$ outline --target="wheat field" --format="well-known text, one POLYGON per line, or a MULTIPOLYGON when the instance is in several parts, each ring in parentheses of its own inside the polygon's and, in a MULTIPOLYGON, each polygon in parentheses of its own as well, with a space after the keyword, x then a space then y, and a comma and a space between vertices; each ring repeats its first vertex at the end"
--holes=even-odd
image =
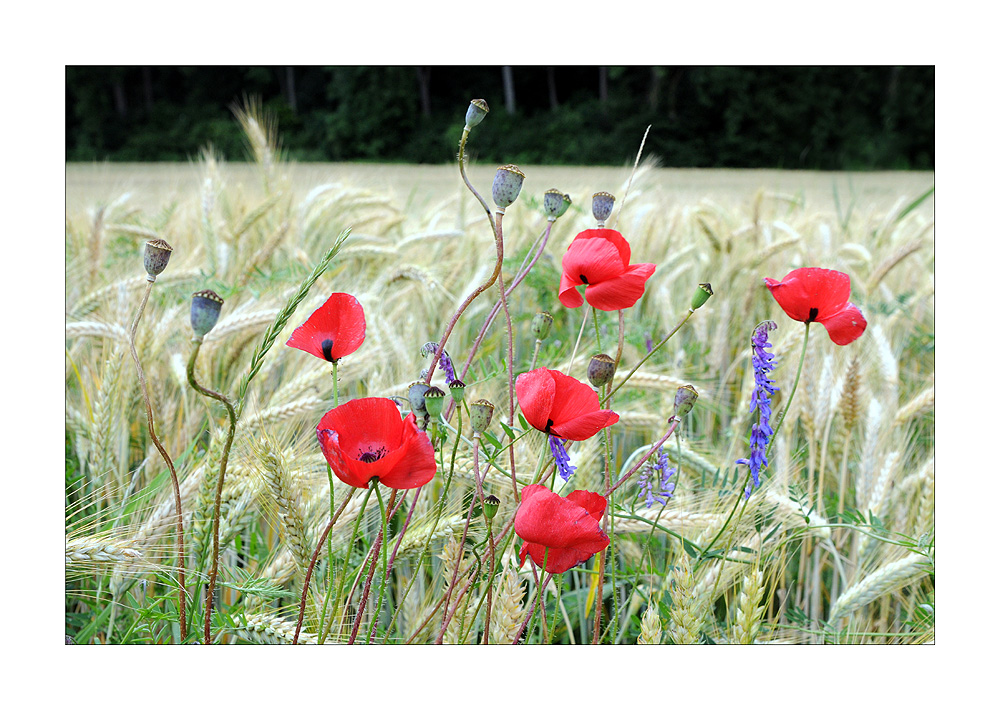
MULTIPOLYGON (((239 414, 220 498, 218 583, 213 642, 291 644, 310 558, 317 555, 297 643, 512 643, 917 644, 934 642, 934 268, 933 175, 926 173, 839 174, 754 171, 667 170, 647 155, 636 168, 523 167, 526 186, 503 218, 504 282, 509 285, 547 227, 539 205, 552 186, 572 196, 573 207, 554 223, 543 254, 509 299, 514 376, 533 361, 585 381, 597 336, 583 309, 565 309, 556 297, 565 249, 578 232, 594 226, 589 196, 601 190, 618 196, 609 224, 630 241, 635 260, 657 264, 644 296, 625 316, 620 373, 628 370, 683 319, 698 283, 710 282, 715 293, 623 386, 611 405, 621 419, 610 431, 610 457, 600 436, 569 448, 576 473, 568 489, 602 490, 606 470, 619 477, 665 433, 678 386, 692 384, 700 394, 696 406, 664 446, 677 470, 669 503, 646 508, 633 480, 620 487, 608 516, 609 554, 602 584, 594 561, 573 568, 540 595, 530 565, 518 566, 516 538, 499 551, 492 581, 482 563, 485 519, 466 514, 477 484, 469 433, 449 430, 434 483, 405 496, 385 532, 395 560, 378 603, 361 604, 377 560, 365 560, 383 527, 378 506, 351 499, 321 548, 315 549, 334 507, 348 500, 348 486, 328 477, 315 425, 334 404, 330 369, 284 342, 333 291, 351 293, 365 306, 365 345, 338 366, 338 400, 371 396, 401 398, 429 364, 421 346, 439 339, 460 303, 490 276, 496 256, 491 225, 456 166, 296 165, 283 161, 276 132, 263 116, 242 116, 254 162, 228 165, 208 148, 187 166, 67 165, 65 347, 65 609, 67 638, 79 644, 200 642, 212 548, 214 497, 228 422, 226 410, 192 389, 185 370, 192 350, 189 305, 192 292, 211 288, 226 297, 221 318, 199 348, 197 381, 237 401, 239 414), (758 322, 774 319, 775 412, 784 408, 803 346, 803 327, 783 314, 762 283, 804 265, 837 269, 851 276, 851 297, 869 320, 866 334, 849 346, 836 346, 819 327, 810 336, 796 396, 777 436, 764 484, 731 516, 743 489, 736 459, 747 456, 754 379, 749 338, 758 322), (148 283, 142 265, 143 244, 155 238, 173 246, 171 261, 152 288, 134 339, 159 437, 177 469, 186 549, 178 559, 172 479, 150 436, 129 334, 148 283), (538 310, 552 313, 554 327, 536 354, 531 322, 538 310), (178 582, 186 574, 187 637, 179 631, 178 582), (345 233, 328 266, 303 295, 302 285, 345 233)), ((548 449, 543 436, 509 419, 506 323, 500 310, 464 377, 469 400, 487 398, 498 408, 490 433, 499 442, 482 485, 501 500, 494 527, 506 526, 514 514, 504 426, 517 431, 513 452, 522 486, 548 449)), ((460 367, 500 294, 494 285, 466 309, 445 347, 460 367)), ((487 199, 496 166, 471 164, 468 178, 487 199)), ((618 319, 604 312, 597 326, 605 350, 618 340, 618 319)))

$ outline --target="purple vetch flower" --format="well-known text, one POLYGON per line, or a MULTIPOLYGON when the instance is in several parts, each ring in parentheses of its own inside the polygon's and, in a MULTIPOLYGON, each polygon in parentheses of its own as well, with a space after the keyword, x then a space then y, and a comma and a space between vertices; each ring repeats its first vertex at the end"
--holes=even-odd
MULTIPOLYGON (((453 364, 446 350, 442 350, 439 362, 441 368, 445 375, 446 384, 450 386, 453 382, 457 380, 453 364)), ((436 354, 439 346, 437 342, 427 342, 421 349, 421 355, 426 356, 432 356, 436 354)))
POLYGON ((648 509, 656 502, 666 506, 668 498, 672 497, 675 489, 675 481, 668 481, 676 472, 676 468, 672 467, 668 468, 669 460, 667 452, 661 447, 656 463, 648 464, 641 469, 638 480, 640 491, 643 495, 645 504, 648 509), (655 478, 659 478, 660 492, 654 492, 655 478))
POLYGON ((651 334, 647 331, 645 334, 645 342, 646 348, 648 353, 652 352, 654 346, 654 342, 651 334))
POLYGON ((568 481, 571 476, 575 471, 576 467, 571 465, 569 455, 564 446, 564 439, 559 438, 550 434, 548 437, 549 441, 550 450, 555 460, 557 470, 560 476, 564 481, 568 481))
MULTIPOLYGON (((768 340, 768 333, 778 327, 774 321, 764 321, 755 328, 751 341, 753 350, 752 361, 755 377, 755 385, 750 402, 750 412, 759 411, 758 421, 751 427, 750 444, 750 457, 738 459, 735 463, 748 465, 752 475, 754 489, 760 486, 760 472, 768 467, 766 452, 768 443, 774 432, 770 424, 771 410, 770 398, 778 389, 768 375, 774 368, 773 354, 766 351, 771 345, 768 340)), ((745 497, 749 498, 752 488, 748 487, 745 491, 745 497)))

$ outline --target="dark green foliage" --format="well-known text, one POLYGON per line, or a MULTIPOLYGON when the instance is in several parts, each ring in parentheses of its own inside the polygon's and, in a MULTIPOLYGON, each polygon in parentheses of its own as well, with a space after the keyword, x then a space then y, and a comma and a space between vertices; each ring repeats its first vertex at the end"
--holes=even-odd
POLYGON ((599 67, 513 67, 515 113, 507 111, 500 67, 66 67, 66 160, 174 161, 190 159, 208 142, 230 161, 246 159, 246 147, 231 108, 254 96, 276 117, 289 157, 301 161, 380 161, 437 164, 456 151, 469 99, 485 98, 492 111, 475 130, 472 161, 519 164, 624 165, 634 158, 637 137, 652 125, 644 153, 660 157, 666 167, 729 167, 851 170, 868 169, 934 169, 934 67, 608 67, 606 96, 602 98, 599 67), (554 81, 555 96, 550 95, 549 75, 554 81))

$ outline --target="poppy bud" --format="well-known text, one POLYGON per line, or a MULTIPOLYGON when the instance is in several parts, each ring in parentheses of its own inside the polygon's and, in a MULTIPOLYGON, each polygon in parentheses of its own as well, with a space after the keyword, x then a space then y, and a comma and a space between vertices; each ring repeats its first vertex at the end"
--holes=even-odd
POLYGON ((489 107, 484 99, 472 99, 468 108, 465 119, 465 130, 469 130, 480 123, 485 117, 489 111, 489 107))
POLYGON ((543 210, 549 221, 553 221, 566 212, 567 206, 563 206, 566 200, 564 195, 558 190, 554 188, 545 192, 543 198, 543 210))
POLYGON ((435 419, 440 416, 443 410, 445 392, 437 387, 431 385, 424 393, 424 406, 426 411, 429 416, 435 419))
POLYGON ((501 213, 516 200, 520 192, 525 176, 517 166, 508 164, 498 168, 492 187, 493 200, 501 213))
POLYGON ((471 423, 474 432, 481 434, 489 427, 495 408, 493 404, 485 399, 481 399, 474 402, 470 405, 471 423))
POLYGON ((191 324, 197 338, 203 338, 214 326, 218 320, 224 300, 218 294, 211 290, 203 290, 193 294, 191 306, 191 324))
POLYGON ((421 382, 416 382, 411 384, 408 390, 407 397, 410 404, 411 411, 418 416, 426 416, 428 412, 425 407, 425 394, 431 387, 421 382))
POLYGON ((699 396, 694 387, 690 385, 685 385, 678 388, 675 396, 674 407, 674 416, 679 418, 684 416, 692 410, 699 396))
POLYGON ((500 501, 496 496, 491 494, 485 498, 483 508, 483 514, 487 520, 492 520, 496 515, 499 509, 500 501))
POLYGON ((464 401, 466 385, 461 380, 455 379, 448 385, 450 393, 456 403, 460 404, 464 401))
POLYGON ((713 293, 710 283, 700 283, 695 293, 691 303, 691 311, 696 310, 706 303, 713 293))
POLYGON ((171 256, 172 248, 167 242, 161 239, 146 240, 144 255, 144 266, 151 281, 165 269, 171 256))
POLYGON ((600 227, 603 227, 605 222, 611 214, 615 200, 615 196, 607 192, 598 192, 593 195, 592 204, 592 212, 600 227))
POLYGON ((550 331, 551 326, 553 322, 553 317, 547 312, 537 312, 531 323, 531 330, 536 339, 541 341, 546 339, 550 331))
POLYGON ((588 367, 588 378, 593 386, 600 387, 608 383, 613 379, 616 369, 614 361, 611 357, 602 353, 593 356, 588 367))

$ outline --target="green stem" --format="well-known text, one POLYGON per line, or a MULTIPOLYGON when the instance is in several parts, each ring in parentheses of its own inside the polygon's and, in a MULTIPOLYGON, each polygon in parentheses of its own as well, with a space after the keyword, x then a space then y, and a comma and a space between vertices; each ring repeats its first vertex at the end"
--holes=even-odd
POLYGON ((773 429, 773 433, 765 452, 765 458, 768 456, 777 436, 777 433, 783 422, 789 410, 798 385, 803 367, 808 339, 810 322, 806 322, 802 349, 798 366, 794 382, 787 401, 786 405, 779 416, 777 421, 773 429))
POLYGON ((629 371, 622 381, 614 387, 604 400, 601 401, 601 407, 605 406, 607 400, 611 398, 631 377, 638 369, 685 324, 694 313, 694 310, 689 309, 687 315, 656 345, 629 371))

